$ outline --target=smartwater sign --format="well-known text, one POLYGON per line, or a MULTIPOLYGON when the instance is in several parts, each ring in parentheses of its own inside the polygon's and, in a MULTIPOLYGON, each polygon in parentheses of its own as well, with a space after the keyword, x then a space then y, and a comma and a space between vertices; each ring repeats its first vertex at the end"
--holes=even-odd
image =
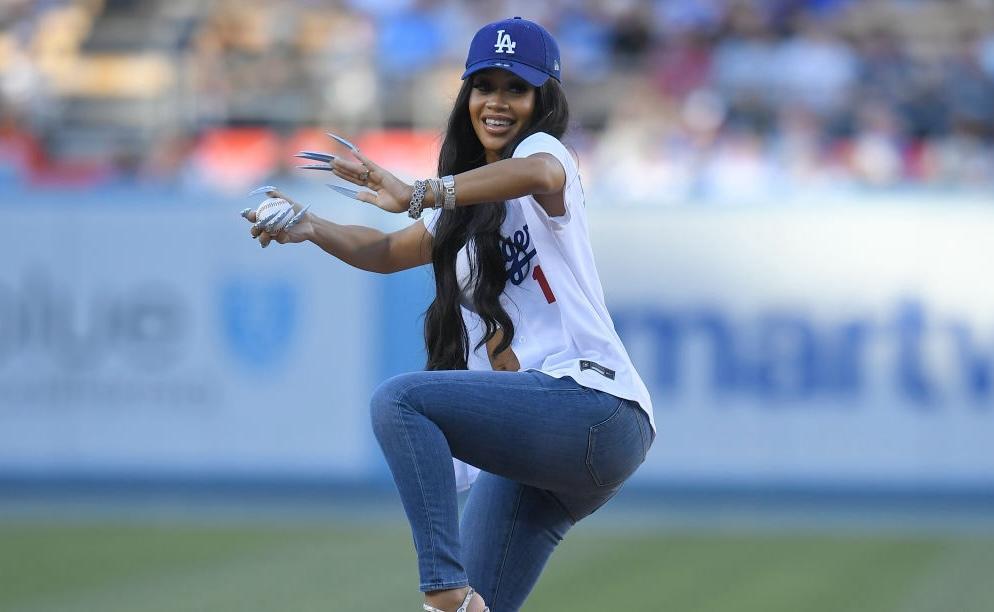
POLYGON ((646 379, 656 405, 659 438, 641 477, 692 482, 868 485, 994 487, 994 291, 989 263, 994 260, 994 207, 873 207, 868 203, 856 208, 722 210, 661 212, 632 223, 615 215, 597 215, 593 223, 602 277, 615 323, 646 379))

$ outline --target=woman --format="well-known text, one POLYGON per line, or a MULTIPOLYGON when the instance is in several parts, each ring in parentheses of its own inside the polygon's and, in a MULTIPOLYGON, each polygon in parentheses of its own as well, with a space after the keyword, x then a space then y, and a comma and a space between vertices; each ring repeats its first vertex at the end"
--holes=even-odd
POLYGON ((649 397, 610 321, 590 248, 583 194, 576 162, 559 141, 567 127, 568 110, 561 86, 558 46, 541 26, 518 17, 484 26, 472 40, 462 86, 451 114, 438 165, 440 178, 406 184, 354 149, 355 161, 323 156, 336 176, 369 190, 349 194, 393 213, 430 211, 428 217, 389 235, 366 227, 342 226, 303 213, 294 227, 271 235, 256 223, 251 232, 262 244, 310 241, 349 264, 365 270, 387 273, 432 263, 437 293, 425 317, 426 371, 399 375, 380 384, 371 401, 373 428, 395 479, 415 539, 425 611, 519 610, 565 531, 611 498, 643 460, 655 436, 649 397), (481 469, 458 522, 453 457, 481 469))

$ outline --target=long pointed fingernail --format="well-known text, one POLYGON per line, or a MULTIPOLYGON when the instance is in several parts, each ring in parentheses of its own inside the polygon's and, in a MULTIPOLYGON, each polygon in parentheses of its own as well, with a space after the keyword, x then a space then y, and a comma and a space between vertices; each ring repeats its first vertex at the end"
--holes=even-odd
POLYGON ((336 156, 329 154, 311 151, 300 151, 295 157, 299 158, 325 162, 330 162, 337 158, 336 156))
POLYGON ((317 170, 328 171, 332 171, 333 169, 332 167, 327 165, 313 164, 306 165, 300 165, 296 168, 303 169, 317 170))
POLYGON ((353 199, 359 200, 358 195, 358 191, 350 189, 337 185, 327 184, 328 187, 335 191, 353 199))
POLYGON ((247 195, 253 196, 265 193, 272 191, 277 191, 277 187, 269 185, 264 185, 266 186, 261 186, 255 189, 247 195))
POLYGON ((250 208, 244 208, 240 213, 240 215, 244 218, 248 219, 249 217, 249 213, 250 213, 252 209, 250 208))
POLYGON ((267 220, 265 227, 265 231, 269 233, 277 233, 282 223, 291 216, 294 214, 292 208, 287 208, 287 209, 267 220))
POLYGON ((287 224, 284 228, 284 231, 288 230, 294 226, 302 219, 304 215, 310 207, 309 203, 297 213, 287 224))
POLYGON ((354 144, 347 140, 330 132, 326 134, 333 139, 337 141, 353 151, 358 151, 358 148, 354 144))

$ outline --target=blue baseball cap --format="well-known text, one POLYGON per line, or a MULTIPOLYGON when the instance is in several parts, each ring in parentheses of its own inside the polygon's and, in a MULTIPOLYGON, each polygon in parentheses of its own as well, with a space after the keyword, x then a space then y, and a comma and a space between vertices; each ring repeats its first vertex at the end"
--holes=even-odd
POLYGON ((464 79, 476 72, 492 68, 501 68, 510 71, 536 87, 542 86, 549 77, 561 82, 560 72, 560 55, 558 45, 546 29, 534 22, 519 17, 515 17, 486 25, 477 32, 472 41, 466 62, 466 69, 461 78, 464 79))

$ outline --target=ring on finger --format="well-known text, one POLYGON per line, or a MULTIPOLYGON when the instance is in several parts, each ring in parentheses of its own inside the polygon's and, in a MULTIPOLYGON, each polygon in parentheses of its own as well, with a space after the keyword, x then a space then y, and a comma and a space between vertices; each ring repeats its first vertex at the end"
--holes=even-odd
POLYGON ((364 183, 368 182, 369 174, 370 176, 370 171, 367 169, 360 174, 359 179, 364 183))

